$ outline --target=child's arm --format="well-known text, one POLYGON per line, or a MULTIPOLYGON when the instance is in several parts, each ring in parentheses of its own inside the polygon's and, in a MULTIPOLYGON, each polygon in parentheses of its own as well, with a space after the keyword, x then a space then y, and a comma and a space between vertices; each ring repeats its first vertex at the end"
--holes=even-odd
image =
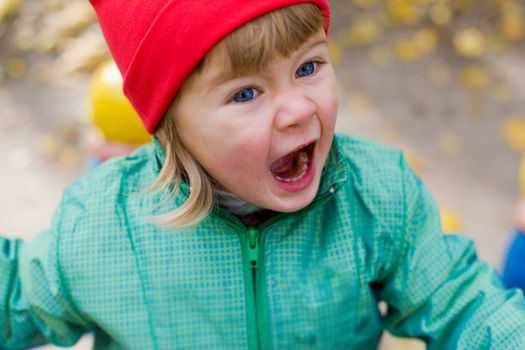
POLYGON ((492 266, 477 259, 474 244, 466 238, 454 235, 442 236, 438 212, 432 198, 422 184, 404 164, 405 171, 405 204, 404 246, 396 260, 390 263, 390 272, 382 282, 383 286, 379 296, 389 304, 388 312, 385 319, 387 328, 394 334, 402 336, 417 337, 427 341, 429 349, 520 349, 525 343, 525 303, 522 293, 516 290, 509 291, 505 290, 495 270, 492 266))
POLYGON ((517 229, 512 236, 512 240, 508 249, 502 274, 502 278, 506 286, 510 288, 520 288, 525 291, 525 232, 521 229, 517 229))
POLYGON ((507 250, 502 275, 502 279, 507 287, 518 288, 525 290, 525 212, 525 199, 521 198, 516 207, 515 215, 516 229, 511 238, 511 241, 507 250))
POLYGON ((15 348, 22 348, 46 338, 55 344, 64 346, 73 344, 90 327, 81 318, 76 311, 62 280, 57 242, 57 238, 64 222, 75 218, 70 213, 66 214, 64 208, 59 208, 54 220, 54 229, 42 233, 29 244, 19 240, 8 240, 0 237, 0 347, 15 348))

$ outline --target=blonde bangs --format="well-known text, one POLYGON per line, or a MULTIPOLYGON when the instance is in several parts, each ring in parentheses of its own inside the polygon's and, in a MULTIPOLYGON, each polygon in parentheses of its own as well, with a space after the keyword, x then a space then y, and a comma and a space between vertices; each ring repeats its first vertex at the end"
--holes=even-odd
POLYGON ((324 19, 322 11, 315 4, 299 4, 268 13, 252 21, 233 32, 223 40, 208 54, 203 63, 203 67, 213 61, 218 63, 233 75, 251 72, 257 72, 265 68, 277 54, 287 57, 296 50, 310 38, 324 28, 324 19))

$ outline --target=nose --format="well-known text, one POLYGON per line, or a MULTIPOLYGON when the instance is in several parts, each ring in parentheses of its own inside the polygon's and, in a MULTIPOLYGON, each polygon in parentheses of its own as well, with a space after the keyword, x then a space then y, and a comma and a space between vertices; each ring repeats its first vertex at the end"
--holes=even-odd
POLYGON ((313 100, 302 90, 298 88, 286 91, 279 94, 277 101, 277 109, 274 122, 277 129, 283 131, 292 127, 299 127, 309 121, 316 113, 317 107, 313 100))

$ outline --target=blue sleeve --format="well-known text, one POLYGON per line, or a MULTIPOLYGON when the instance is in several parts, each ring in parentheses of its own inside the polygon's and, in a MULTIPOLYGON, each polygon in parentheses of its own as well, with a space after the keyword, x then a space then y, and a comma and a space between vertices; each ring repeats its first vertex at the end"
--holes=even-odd
POLYGON ((504 264, 502 276, 505 285, 509 288, 519 288, 525 291, 525 233, 517 230, 512 236, 504 264))

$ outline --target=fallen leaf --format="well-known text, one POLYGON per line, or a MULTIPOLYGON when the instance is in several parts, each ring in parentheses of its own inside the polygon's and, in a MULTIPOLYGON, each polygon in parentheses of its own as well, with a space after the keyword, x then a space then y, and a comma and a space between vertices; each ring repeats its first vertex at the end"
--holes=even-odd
POLYGON ((12 16, 18 12, 19 8, 20 8, 21 0, 0 0, 0 22, 5 18, 12 16))
POLYGON ((362 9, 369 9, 374 7, 378 5, 378 0, 353 0, 353 3, 358 7, 362 9))
POLYGON ((377 22, 372 18, 368 16, 363 15, 356 18, 353 23, 350 27, 346 32, 345 37, 345 44, 351 46, 364 45, 372 43, 376 41, 380 37, 381 33, 381 29, 377 22))
POLYGON ((483 33, 479 30, 475 28, 471 28, 469 29, 461 30, 454 35, 453 42, 454 46, 458 53, 466 57, 479 57, 486 53, 487 46, 487 42, 485 37, 483 33))
POLYGON ((337 67, 342 63, 343 59, 343 51, 339 45, 332 40, 329 40, 328 45, 329 55, 331 60, 334 67, 337 67))
POLYGON ((412 40, 408 39, 401 39, 396 42, 395 47, 395 51, 398 58, 402 61, 406 63, 411 63, 417 61, 423 54, 420 49, 412 40))
POLYGON ((38 153, 49 158, 54 158, 59 154, 61 146, 61 142, 53 135, 49 134, 45 134, 38 137, 38 153))
POLYGON ((460 82, 465 88, 474 90, 479 89, 485 88, 489 84, 490 80, 489 74, 485 68, 478 66, 472 66, 464 69, 460 72, 459 78, 460 82))
POLYGON ((61 149, 61 150, 59 154, 58 161, 61 166, 68 169, 74 169, 79 165, 81 158, 81 154, 77 148, 73 146, 66 146, 61 149))
POLYGON ((507 145, 514 151, 521 153, 525 152, 525 116, 519 114, 515 114, 508 117, 504 122, 502 127, 502 131, 503 137, 507 145))
POLYGON ((413 40, 414 44, 422 54, 427 54, 433 51, 437 48, 438 42, 438 37, 436 32, 433 28, 425 27, 418 30, 414 35, 413 40))
POLYGON ((403 149, 403 154, 406 160, 410 167, 418 176, 422 177, 424 174, 424 172, 428 170, 428 162, 420 155, 414 151, 409 149, 403 149))
POLYGON ((28 67, 27 63, 23 59, 19 58, 11 58, 6 61, 4 68, 6 75, 12 78, 17 79, 23 77, 27 71, 28 67))
POLYGON ((456 210, 449 208, 442 208, 440 211, 442 229, 444 233, 458 233, 463 230, 462 226, 462 222, 461 218, 459 214, 456 210))
POLYGON ((393 19, 403 24, 411 25, 417 22, 422 19, 423 13, 414 0, 388 0, 387 6, 390 14, 393 19))
POLYGON ((449 5, 445 2, 439 2, 432 6, 430 10, 429 15, 432 21, 437 24, 444 26, 450 23, 453 16, 453 12, 449 5))
POLYGON ((438 148, 444 153, 448 155, 456 155, 460 154, 463 150, 463 143, 459 136, 455 134, 451 133, 445 133, 440 136, 438 142, 438 148))
POLYGON ((514 40, 519 40, 525 37, 525 21, 523 16, 523 12, 516 9, 516 12, 512 11, 506 11, 502 17, 500 24, 500 29, 502 33, 507 39, 514 40))

